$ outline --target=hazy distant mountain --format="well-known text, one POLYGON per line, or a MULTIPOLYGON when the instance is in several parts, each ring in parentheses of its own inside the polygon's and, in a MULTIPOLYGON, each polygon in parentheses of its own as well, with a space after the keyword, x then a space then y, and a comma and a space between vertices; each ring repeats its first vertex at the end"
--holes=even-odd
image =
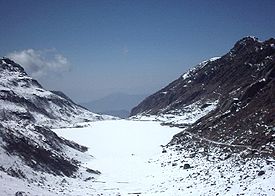
POLYGON ((124 118, 128 117, 131 109, 146 97, 146 95, 132 95, 124 93, 114 93, 100 99, 89 102, 83 103, 80 104, 93 111, 99 113, 107 114, 124 118))
POLYGON ((128 110, 109 110, 111 111, 98 112, 100 113, 108 115, 110 115, 121 118, 125 118, 129 117, 130 113, 130 111, 128 110))

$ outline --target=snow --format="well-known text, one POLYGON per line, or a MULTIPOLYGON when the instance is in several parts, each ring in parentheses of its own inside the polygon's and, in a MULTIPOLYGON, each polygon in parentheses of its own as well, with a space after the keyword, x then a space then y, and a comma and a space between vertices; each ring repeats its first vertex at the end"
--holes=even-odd
POLYGON ((89 153, 96 157, 85 165, 103 172, 96 181, 105 183, 95 183, 94 188, 99 192, 112 192, 117 189, 121 194, 125 194, 137 192, 144 192, 145 186, 149 190, 150 181, 152 180, 150 176, 159 174, 160 167, 156 167, 156 165, 148 163, 149 160, 157 155, 162 151, 161 145, 164 145, 170 141, 173 135, 180 131, 178 128, 170 128, 168 129, 155 122, 143 122, 124 120, 120 120, 116 121, 104 121, 94 123, 91 127, 87 127, 80 129, 58 129, 53 131, 65 138, 73 140, 89 147, 89 153))
POLYGON ((56 194, 49 191, 46 191, 42 188, 34 184, 30 184, 29 182, 13 177, 1 171, 0 172, 0 181, 1 185, 0 187, 1 195, 6 196, 14 196, 16 192, 22 191, 29 195, 36 196, 55 196, 56 194))
MULTIPOLYGON (((192 149, 184 148, 179 151, 177 150, 180 146, 175 145, 167 148, 161 146, 168 143, 174 135, 183 130, 175 127, 161 126, 159 121, 115 120, 110 121, 100 121, 89 123, 79 123, 79 128, 73 128, 53 129, 57 134, 67 139, 72 140, 88 147, 89 147, 88 153, 84 154, 67 147, 66 154, 83 162, 81 169, 77 174, 78 178, 70 178, 59 176, 55 176, 45 173, 41 174, 30 169, 29 172, 33 173, 35 181, 20 179, 9 176, 0 171, 0 191, 5 195, 13 195, 17 191, 23 191, 32 195, 66 195, 70 196, 83 195, 110 195, 119 196, 134 195, 147 196, 214 195, 224 195, 226 196, 242 194, 247 195, 274 195, 275 169, 275 160, 270 158, 267 163, 264 158, 246 159, 242 159, 235 157, 226 158, 226 154, 221 154, 218 149, 213 148, 206 157, 203 153, 207 150, 203 148, 198 149, 197 153, 192 149), (84 171, 86 167, 101 171, 102 175, 92 175, 91 179, 84 171), (191 168, 187 169, 183 168, 184 164, 190 164, 191 168), (264 171, 265 175, 259 176, 259 171, 264 171), (163 148, 167 151, 162 154, 163 148)), ((5 158, 1 155, 7 166, 12 163, 8 161, 8 154, 5 158)), ((23 169, 20 160, 16 159, 18 169, 23 169)), ((26 166, 24 170, 28 170, 26 166)))
MULTIPOLYGON (((222 57, 213 57, 200 63, 196 66, 197 67, 192 68, 185 73, 181 76, 183 80, 189 79, 192 75, 194 73, 199 69, 203 68, 203 67, 209 63, 217 60, 221 58, 222 57)), ((188 83, 190 83, 189 81, 188 83)))
POLYGON ((222 57, 213 57, 200 63, 199 66, 201 69, 203 67, 210 62, 216 61, 217 60, 221 58, 222 57))
POLYGON ((208 101, 204 103, 200 101, 195 102, 189 105, 187 105, 179 109, 175 110, 171 110, 165 113, 162 113, 157 115, 153 115, 139 114, 130 118, 133 120, 152 121, 159 121, 165 123, 171 123, 175 125, 178 124, 182 124, 189 125, 196 122, 198 120, 209 113, 210 112, 216 109, 218 103, 218 99, 214 101, 208 101))
MULTIPOLYGON (((266 194, 270 195, 274 194, 274 164, 268 164, 264 161, 259 159, 248 159, 243 166, 233 159, 220 160, 224 157, 213 150, 212 160, 208 160, 200 154, 196 154, 195 157, 191 156, 192 152, 183 149, 180 153, 172 147, 167 149, 167 153, 161 153, 162 149, 161 145, 167 144, 173 135, 183 130, 176 128, 172 128, 165 126, 160 126, 159 122, 145 121, 117 120, 119 121, 110 121, 98 122, 91 124, 87 127, 78 129, 73 128, 69 129, 58 129, 54 131, 63 137, 73 140, 89 147, 89 153, 94 155, 94 159, 86 162, 86 166, 100 170, 103 173, 93 181, 91 185, 93 195, 101 194, 104 195, 145 195, 156 196, 161 195, 165 196, 178 195, 235 195, 239 194, 252 195, 266 194), (183 165, 187 163, 191 165, 191 169, 182 169, 183 165), (258 176, 259 169, 265 171, 265 176, 258 176)), ((84 195, 89 192, 89 188, 85 188, 81 185, 81 190, 74 185, 73 195, 79 194, 84 195)), ((201 153, 205 149, 200 149, 201 153)))

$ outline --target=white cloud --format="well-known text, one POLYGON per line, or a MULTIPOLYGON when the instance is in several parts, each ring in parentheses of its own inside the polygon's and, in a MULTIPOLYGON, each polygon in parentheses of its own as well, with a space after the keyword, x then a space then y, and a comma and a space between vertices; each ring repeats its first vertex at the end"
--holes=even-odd
POLYGON ((40 50, 29 49, 21 51, 16 51, 9 54, 6 56, 13 60, 17 63, 24 67, 24 68, 29 75, 36 77, 40 77, 45 76, 49 74, 56 73, 61 73, 69 70, 69 63, 67 59, 67 58, 60 54, 55 50, 40 50))

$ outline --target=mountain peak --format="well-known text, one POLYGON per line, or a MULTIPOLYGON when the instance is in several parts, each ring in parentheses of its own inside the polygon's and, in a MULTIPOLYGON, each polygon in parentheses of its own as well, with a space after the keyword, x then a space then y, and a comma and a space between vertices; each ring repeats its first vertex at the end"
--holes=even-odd
POLYGON ((2 57, 0 61, 0 68, 3 70, 7 70, 13 72, 20 72, 24 74, 25 75, 27 75, 23 67, 16 63, 12 60, 6 57, 2 57))
POLYGON ((246 51, 252 49, 250 48, 255 48, 255 46, 259 45, 261 42, 258 41, 258 38, 252 36, 248 36, 246 37, 245 37, 236 42, 234 46, 231 50, 230 52, 236 54, 238 53, 242 53, 246 51))
POLYGON ((236 42, 234 46, 230 51, 228 54, 230 58, 237 56, 244 59, 245 55, 247 59, 254 59, 256 58, 252 58, 251 55, 260 57, 265 56, 269 56, 274 53, 275 45, 275 39, 273 38, 271 38, 265 41, 259 41, 258 38, 252 36, 248 36, 246 37, 245 37, 236 42))
POLYGON ((252 41, 257 42, 260 40, 256 37, 254 36, 246 36, 242 38, 237 42, 241 41, 245 41, 244 42, 248 41, 252 41))
POLYGON ((238 41, 236 42, 235 46, 237 45, 248 46, 253 44, 258 43, 260 42, 258 38, 254 36, 248 36, 244 37, 238 41))

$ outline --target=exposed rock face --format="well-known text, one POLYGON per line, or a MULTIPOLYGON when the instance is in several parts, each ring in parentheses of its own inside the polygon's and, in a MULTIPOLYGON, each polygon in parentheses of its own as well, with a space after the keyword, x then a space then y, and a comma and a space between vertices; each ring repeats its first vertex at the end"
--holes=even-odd
POLYGON ((61 92, 55 91, 51 92, 46 90, 35 80, 28 76, 22 67, 11 60, 3 57, 0 61, 0 170, 12 176, 20 178, 25 178, 29 180, 33 180, 35 171, 42 173, 44 172, 56 175, 73 176, 80 167, 80 162, 71 154, 85 156, 82 152, 88 151, 86 147, 77 144, 59 137, 48 128, 53 128, 65 126, 70 126, 74 123, 97 120, 108 119, 112 117, 95 114, 76 104, 69 98, 61 92))
MULTIPOLYGON (((0 138, 2 141, 0 148, 3 148, 9 156, 1 162, 2 166, 2 170, 8 173, 10 169, 16 170, 21 172, 14 172, 12 176, 24 178, 25 176, 24 172, 18 168, 24 168, 23 164, 19 167, 16 166, 21 160, 29 167, 35 170, 59 175, 71 176, 78 170, 78 166, 80 162, 69 157, 64 151, 65 146, 71 143, 70 147, 76 150, 85 149, 87 150, 87 148, 66 140, 60 138, 53 132, 49 129, 37 126, 29 125, 26 126, 18 124, 12 128, 7 125, 1 126, 0 131, 1 129, 0 138), (12 165, 8 165, 3 163, 9 159, 12 165)), ((1 149, 1 159, 4 155, 1 149)))
MULTIPOLYGON (((201 110, 209 104, 217 100, 216 108, 199 119, 195 123, 191 123, 185 131, 176 135, 170 143, 175 144, 186 143, 188 137, 205 142, 211 141, 237 147, 238 146, 253 149, 262 153, 266 153, 274 155, 275 107, 275 39, 272 38, 263 42, 258 41, 258 39, 253 37, 245 37, 236 43, 230 52, 219 58, 215 58, 201 63, 161 90, 147 98, 131 111, 131 115, 157 115, 175 113, 195 103, 199 103, 201 110)), ((185 127, 178 122, 176 126, 185 127)))

